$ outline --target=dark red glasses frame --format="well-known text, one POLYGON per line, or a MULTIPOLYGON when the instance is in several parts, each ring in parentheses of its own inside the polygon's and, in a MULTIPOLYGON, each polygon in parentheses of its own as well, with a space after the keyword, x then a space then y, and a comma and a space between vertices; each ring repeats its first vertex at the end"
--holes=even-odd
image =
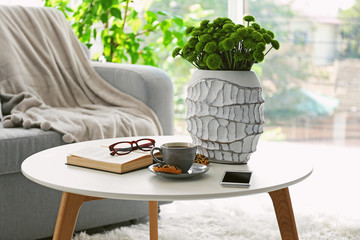
POLYGON ((110 155, 114 156, 115 154, 120 155, 125 155, 130 153, 131 151, 139 149, 143 151, 150 151, 155 145, 155 140, 153 139, 148 138, 145 138, 134 141, 125 141, 117 142, 109 146, 109 150, 111 151, 110 155), (128 142, 129 146, 128 148, 122 148, 116 149, 116 145, 121 144, 123 144, 128 142), (142 141, 145 143, 140 143, 138 142, 143 142, 142 141), (148 142, 144 142, 146 141, 148 141, 148 142), (135 143, 135 147, 134 145, 135 143))

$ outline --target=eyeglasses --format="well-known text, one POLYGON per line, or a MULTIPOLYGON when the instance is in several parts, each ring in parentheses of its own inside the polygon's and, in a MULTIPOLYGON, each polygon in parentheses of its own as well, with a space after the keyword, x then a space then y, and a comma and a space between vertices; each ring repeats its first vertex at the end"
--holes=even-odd
POLYGON ((119 155, 123 155, 128 154, 132 151, 138 149, 144 151, 150 151, 155 145, 155 140, 151 139, 144 138, 134 141, 124 141, 115 143, 109 146, 109 150, 111 151, 110 155, 114 156, 115 154, 119 155), (135 147, 134 145, 135 143, 135 147))

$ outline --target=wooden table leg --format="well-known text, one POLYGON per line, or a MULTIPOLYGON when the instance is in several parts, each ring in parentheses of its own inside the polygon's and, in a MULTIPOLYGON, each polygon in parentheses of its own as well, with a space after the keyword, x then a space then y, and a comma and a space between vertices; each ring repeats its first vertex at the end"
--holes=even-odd
POLYGON ((83 202, 101 199, 101 198, 92 197, 81 195, 65 192, 63 192, 60 205, 58 214, 54 233, 53 240, 72 240, 73 234, 75 228, 76 222, 80 208, 83 202))
POLYGON ((149 201, 149 226, 150 236, 150 240, 158 240, 158 201, 149 201))
POLYGON ((269 194, 273 202, 278 224, 280 231, 282 239, 283 240, 299 240, 293 211, 291 201, 289 190, 288 188, 284 188, 276 191, 270 192, 269 193, 269 194))

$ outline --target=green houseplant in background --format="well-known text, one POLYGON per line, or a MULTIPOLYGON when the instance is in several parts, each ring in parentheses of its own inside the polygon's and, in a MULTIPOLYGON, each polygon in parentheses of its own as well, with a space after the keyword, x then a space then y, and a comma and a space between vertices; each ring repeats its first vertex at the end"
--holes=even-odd
POLYGON ((214 162, 240 164, 247 163, 251 154, 255 151, 259 138, 263 131, 264 120, 263 115, 263 104, 262 89, 255 73, 251 69, 254 63, 262 62, 271 49, 279 49, 279 43, 275 38, 275 34, 254 22, 255 18, 249 15, 244 17, 245 25, 235 24, 228 18, 217 18, 212 22, 204 20, 196 27, 188 27, 185 32, 191 36, 184 47, 176 47, 172 53, 173 57, 180 56, 185 59, 197 68, 192 75, 187 91, 186 103, 187 107, 186 121, 188 130, 194 143, 198 146, 198 151, 214 162))
POLYGON ((157 66, 161 62, 158 58, 158 51, 166 49, 176 38, 178 44, 183 45, 185 40, 184 28, 185 28, 182 18, 175 16, 171 16, 163 11, 154 12, 146 9, 142 11, 136 9, 133 1, 127 0, 82 0, 78 6, 71 7, 68 0, 44 0, 46 7, 53 7, 63 12, 67 18, 79 39, 83 43, 89 48, 93 45, 93 39, 101 38, 102 51, 95 54, 92 58, 97 61, 101 56, 105 58, 107 62, 128 63, 136 64, 134 63, 157 66), (154 32, 162 34, 155 36, 150 36, 154 32), (153 41, 144 41, 145 38, 152 38, 153 41))

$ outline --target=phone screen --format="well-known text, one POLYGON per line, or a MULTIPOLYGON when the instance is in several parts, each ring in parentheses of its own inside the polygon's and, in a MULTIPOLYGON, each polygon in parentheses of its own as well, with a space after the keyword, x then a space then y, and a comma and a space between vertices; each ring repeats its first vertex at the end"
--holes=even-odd
POLYGON ((221 182, 222 185, 232 185, 237 186, 235 185, 242 186, 249 186, 250 184, 250 183, 252 172, 248 171, 241 171, 243 172, 237 171, 226 171, 221 182))

